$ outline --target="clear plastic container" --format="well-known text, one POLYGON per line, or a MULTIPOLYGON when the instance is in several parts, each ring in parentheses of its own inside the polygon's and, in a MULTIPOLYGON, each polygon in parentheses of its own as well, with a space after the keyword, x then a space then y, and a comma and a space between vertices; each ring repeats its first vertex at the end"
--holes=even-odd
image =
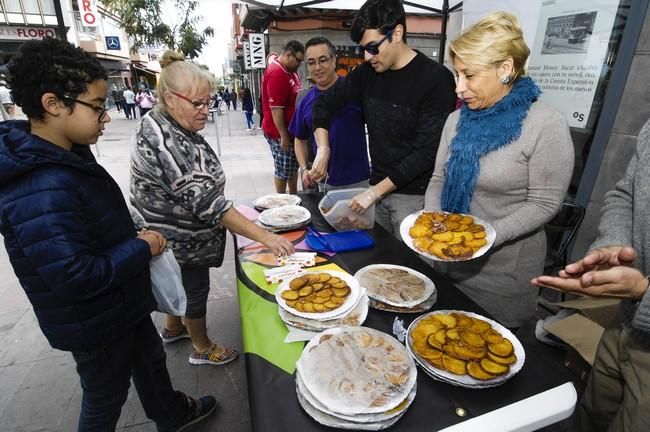
POLYGON ((358 214, 352 211, 349 207, 349 203, 352 198, 360 193, 364 192, 365 188, 356 188, 352 189, 344 189, 332 190, 326 193, 326 194, 319 203, 319 210, 328 223, 338 231, 345 231, 370 229, 374 226, 375 212, 375 208, 374 204, 362 214, 358 214))

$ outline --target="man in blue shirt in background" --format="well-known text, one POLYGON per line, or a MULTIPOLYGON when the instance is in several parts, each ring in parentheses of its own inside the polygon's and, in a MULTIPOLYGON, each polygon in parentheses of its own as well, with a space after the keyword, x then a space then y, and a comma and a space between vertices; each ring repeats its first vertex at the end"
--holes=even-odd
MULTIPOLYGON (((328 168, 328 175, 323 181, 324 190, 359 187, 368 188, 369 165, 363 113, 360 103, 354 102, 346 105, 337 112, 333 119, 330 131, 331 161, 328 168)), ((322 92, 341 83, 345 79, 339 77, 336 72, 336 54, 334 46, 327 38, 317 37, 307 41, 305 57, 310 78, 314 81, 315 85, 307 92, 298 105, 296 111, 289 127, 289 132, 295 137, 294 144, 295 152, 300 168, 300 178, 304 190, 315 187, 315 183, 309 174, 308 147, 311 144, 314 154, 317 148, 313 137, 312 118, 312 107, 322 92)))

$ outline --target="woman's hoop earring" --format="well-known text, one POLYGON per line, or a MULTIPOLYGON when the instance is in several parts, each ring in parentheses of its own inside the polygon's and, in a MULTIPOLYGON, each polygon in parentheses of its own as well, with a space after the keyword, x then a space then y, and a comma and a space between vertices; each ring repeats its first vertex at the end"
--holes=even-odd
POLYGON ((506 85, 510 83, 511 79, 509 75, 504 75, 501 79, 502 84, 506 85))

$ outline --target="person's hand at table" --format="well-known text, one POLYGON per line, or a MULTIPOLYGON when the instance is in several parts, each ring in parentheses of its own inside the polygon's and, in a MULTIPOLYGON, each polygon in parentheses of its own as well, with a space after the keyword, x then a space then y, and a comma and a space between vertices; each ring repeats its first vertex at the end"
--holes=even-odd
POLYGON ((370 187, 363 192, 353 197, 348 206, 356 213, 362 214, 377 201, 382 197, 375 192, 374 188, 370 187))
POLYGON ((309 170, 305 169, 306 170, 301 170, 301 179, 303 191, 311 188, 315 187, 316 183, 311 177, 309 173, 309 170))
POLYGON ((295 251, 293 244, 289 241, 283 237, 273 233, 267 231, 267 234, 261 239, 261 243, 271 250, 272 253, 277 256, 283 256, 292 255, 295 251))
POLYGON ((546 287, 571 293, 595 297, 625 298, 634 300, 639 299, 644 296, 648 288, 649 280, 638 270, 632 267, 622 265, 618 265, 605 269, 588 271, 580 276, 572 277, 548 276, 544 275, 535 278, 531 281, 534 285, 546 287))
POLYGON ((157 256, 161 254, 166 247, 167 242, 164 236, 160 233, 156 231, 144 229, 138 234, 138 238, 147 242, 149 246, 150 250, 152 256, 157 256))
POLYGON ((329 147, 323 146, 317 147, 317 152, 311 169, 308 173, 311 180, 315 183, 321 182, 322 180, 326 178, 328 171, 328 166, 330 155, 330 151, 329 147))
POLYGON ((608 247, 600 248, 589 251, 585 257, 574 263, 567 265, 564 269, 560 271, 559 276, 567 278, 578 277, 592 270, 603 269, 619 266, 632 266, 636 258, 636 252, 632 247, 616 246, 610 246, 608 247))

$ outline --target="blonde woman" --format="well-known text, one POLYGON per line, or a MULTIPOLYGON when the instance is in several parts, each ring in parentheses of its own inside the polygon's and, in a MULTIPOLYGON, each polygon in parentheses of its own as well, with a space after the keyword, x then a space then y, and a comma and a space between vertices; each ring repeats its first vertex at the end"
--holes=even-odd
POLYGON ((222 265, 227 229, 261 242, 277 255, 293 254, 293 247, 290 242, 255 225, 234 209, 224 195, 225 175, 216 154, 198 131, 204 128, 213 99, 214 81, 210 74, 173 51, 166 51, 161 60, 162 71, 158 83, 158 103, 153 111, 142 119, 136 130, 136 135, 132 150, 130 199, 132 205, 147 227, 161 232, 167 239, 181 267, 183 281, 188 300, 185 317, 165 316, 165 326, 161 335, 164 342, 171 342, 184 338, 191 338, 194 349, 189 358, 191 364, 224 364, 236 359, 237 352, 225 346, 213 342, 208 335, 206 327, 207 297, 210 287, 209 268, 222 265))
POLYGON ((450 44, 449 51, 457 77, 456 93, 464 102, 462 107, 450 115, 444 127, 432 177, 425 196, 425 208, 472 214, 492 224, 496 231, 496 240, 491 250, 482 257, 470 261, 436 266, 456 282, 459 288, 506 326, 519 327, 534 314, 537 290, 528 281, 543 271, 546 246, 543 225, 553 217, 563 200, 572 174, 574 151, 567 124, 560 112, 538 100, 540 89, 526 74, 524 66, 529 54, 519 23, 513 15, 498 11, 486 17, 471 27, 450 44))

